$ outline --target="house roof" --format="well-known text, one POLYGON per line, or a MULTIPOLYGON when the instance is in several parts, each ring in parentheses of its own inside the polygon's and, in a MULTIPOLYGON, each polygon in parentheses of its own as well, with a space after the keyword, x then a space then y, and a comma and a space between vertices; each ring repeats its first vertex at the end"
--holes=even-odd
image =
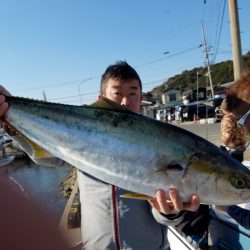
POLYGON ((173 93, 180 92, 180 90, 172 89, 174 88, 171 88, 167 89, 162 92, 163 94, 168 93, 173 93))

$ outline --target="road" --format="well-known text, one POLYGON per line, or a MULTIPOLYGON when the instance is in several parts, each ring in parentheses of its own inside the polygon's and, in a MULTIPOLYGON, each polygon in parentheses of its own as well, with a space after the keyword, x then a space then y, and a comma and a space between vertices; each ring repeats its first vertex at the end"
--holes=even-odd
MULTIPOLYGON (((177 123, 173 124, 176 125, 202 137, 206 139, 214 144, 218 146, 220 145, 221 139, 220 123, 208 124, 202 124, 190 122, 185 122, 187 123, 177 123)), ((250 161, 250 146, 245 152, 244 156, 244 160, 249 161, 250 161)))

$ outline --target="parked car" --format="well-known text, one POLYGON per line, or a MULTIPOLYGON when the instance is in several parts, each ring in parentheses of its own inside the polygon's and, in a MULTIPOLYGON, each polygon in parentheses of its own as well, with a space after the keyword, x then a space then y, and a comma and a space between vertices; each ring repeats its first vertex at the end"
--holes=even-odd
POLYGON ((206 104, 214 107, 214 108, 219 107, 220 107, 221 104, 224 99, 224 95, 220 96, 217 96, 214 98, 207 99, 209 100, 206 102, 206 104))
POLYGON ((215 108, 211 106, 203 104, 204 103, 197 103, 199 104, 194 103, 196 104, 190 104, 183 107, 183 120, 186 121, 190 121, 194 119, 194 116, 197 117, 197 104, 198 106, 198 118, 210 118, 215 116, 215 108))

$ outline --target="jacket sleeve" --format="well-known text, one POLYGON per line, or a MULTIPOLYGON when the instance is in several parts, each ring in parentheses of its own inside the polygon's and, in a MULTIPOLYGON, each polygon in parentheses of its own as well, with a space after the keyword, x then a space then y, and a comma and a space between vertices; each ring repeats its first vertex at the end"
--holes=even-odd
POLYGON ((236 127, 236 122, 233 120, 231 115, 227 114, 225 114, 221 122, 221 140, 222 144, 227 146, 230 142, 232 138, 237 126, 236 127))
POLYGON ((232 205, 231 207, 230 205, 227 211, 230 216, 242 226, 247 229, 250 229, 250 210, 245 209, 235 205, 232 205))
POLYGON ((185 216, 190 212, 186 211, 181 211, 180 213, 172 215, 166 215, 158 212, 156 209, 152 208, 152 213, 155 219, 158 223, 163 224, 169 226, 177 226, 181 224, 185 219, 185 216))
POLYGON ((196 235, 201 237, 203 236, 205 232, 207 232, 210 219, 210 206, 204 205, 200 205, 199 209, 195 212, 187 211, 182 211, 179 213, 175 215, 164 215, 159 213, 158 211, 153 209, 153 213, 154 217, 159 223, 164 224, 168 226, 174 226, 180 231, 186 234, 187 235, 196 235))

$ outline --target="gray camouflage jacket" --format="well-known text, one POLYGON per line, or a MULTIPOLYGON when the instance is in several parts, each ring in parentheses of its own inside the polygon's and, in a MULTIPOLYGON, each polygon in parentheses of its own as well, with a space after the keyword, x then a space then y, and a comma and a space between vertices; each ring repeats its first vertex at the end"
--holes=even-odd
POLYGON ((121 198, 120 195, 129 192, 109 184, 105 183, 78 170, 78 184, 80 192, 82 222, 81 224, 83 245, 85 250, 98 250, 103 249, 112 250, 123 249, 121 250, 136 249, 141 250, 168 249, 167 232, 167 225, 172 225, 179 224, 183 217, 179 217, 175 220, 170 220, 153 209, 147 201, 121 198))

